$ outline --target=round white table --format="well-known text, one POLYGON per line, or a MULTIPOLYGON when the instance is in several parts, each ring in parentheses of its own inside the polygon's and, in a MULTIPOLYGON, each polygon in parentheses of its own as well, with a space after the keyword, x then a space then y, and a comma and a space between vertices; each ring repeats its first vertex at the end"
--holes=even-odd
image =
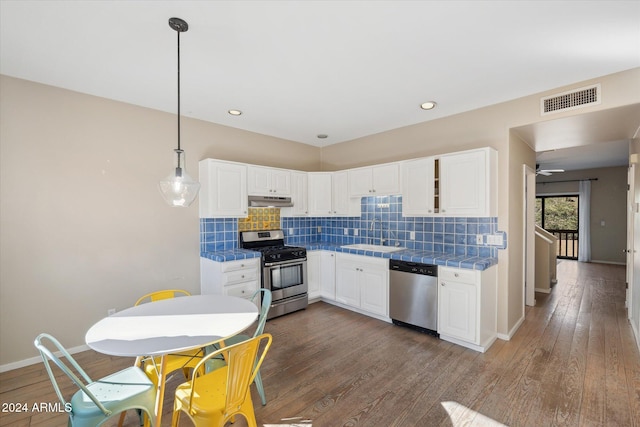
POLYGON ((165 356, 174 353, 201 348, 244 331, 255 321, 258 315, 258 307, 250 301, 242 298, 223 295, 194 295, 163 300, 139 305, 123 310, 101 320, 91 327, 84 338, 90 348, 100 353, 117 356, 138 358, 136 363, 140 363, 141 356, 161 356, 160 377, 156 402, 156 424, 160 426, 166 376, 165 367, 165 356))

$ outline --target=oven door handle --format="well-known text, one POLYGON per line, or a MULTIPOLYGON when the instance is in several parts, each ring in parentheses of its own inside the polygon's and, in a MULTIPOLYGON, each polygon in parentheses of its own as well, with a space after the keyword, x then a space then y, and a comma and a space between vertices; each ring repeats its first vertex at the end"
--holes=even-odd
POLYGON ((307 260, 306 256, 305 258, 301 258, 289 261, 282 262, 278 262, 264 263, 265 268, 266 267, 270 267, 275 266, 281 267, 298 264, 308 261, 307 260))

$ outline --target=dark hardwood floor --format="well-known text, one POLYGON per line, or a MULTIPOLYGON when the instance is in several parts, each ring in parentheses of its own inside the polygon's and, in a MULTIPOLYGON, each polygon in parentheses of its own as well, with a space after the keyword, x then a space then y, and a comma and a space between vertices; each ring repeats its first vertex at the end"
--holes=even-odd
MULTIPOLYGON (((275 340, 261 371, 269 404, 261 407, 256 392, 252 389, 258 425, 311 424, 315 426, 580 426, 640 426, 640 356, 624 308, 625 269, 621 266, 563 261, 558 266, 559 281, 550 294, 536 294, 537 306, 527 309, 526 319, 510 342, 498 340, 484 355, 424 334, 373 319, 324 303, 311 304, 307 310, 270 320, 265 328, 275 340)), ((34 403, 57 401, 42 364, 0 374, 0 403, 26 403, 30 410, 34 403)), ((66 426, 66 415, 30 411, 26 413, 0 413, 0 426, 66 426)), ((92 377, 100 377, 130 364, 132 360, 108 357, 88 351, 75 356, 92 377)), ((178 373, 168 384, 163 425, 170 425, 174 387, 183 379, 178 373)), ((129 413, 126 426, 137 426, 137 418, 129 413)), ((182 417, 181 426, 191 425, 186 417, 182 417)), ((247 425, 239 417, 234 425, 247 425)), ((65 388, 68 394, 72 394, 73 386, 65 388)))

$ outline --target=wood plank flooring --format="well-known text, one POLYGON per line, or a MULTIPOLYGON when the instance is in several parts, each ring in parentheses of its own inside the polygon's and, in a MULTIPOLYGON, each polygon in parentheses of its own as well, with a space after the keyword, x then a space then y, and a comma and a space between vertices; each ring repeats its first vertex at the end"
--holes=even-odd
MULTIPOLYGON (((370 318, 324 303, 311 304, 307 310, 270 320, 264 329, 274 336, 274 344, 262 368, 262 373, 268 404, 262 408, 256 392, 252 389, 258 425, 281 425, 310 420, 314 427, 327 426, 640 426, 640 356, 626 317, 625 298, 625 269, 621 266, 563 261, 558 266, 558 282, 549 294, 536 294, 537 307, 527 308, 526 319, 511 341, 497 341, 486 354, 481 354, 435 338, 370 318)), ((26 403, 29 411, 25 413, 0 413, 0 426, 66 426, 66 414, 31 411, 34 403, 56 403, 56 398, 42 364, 0 374, 0 400, 1 404, 26 403)), ((114 358, 87 351, 77 355, 77 359, 92 377, 100 377, 133 363, 131 359, 114 358)), ((179 373, 168 384, 162 426, 170 425, 173 390, 182 380, 179 373)), ((138 426, 136 416, 128 413, 125 426, 138 426)), ((245 426, 244 420, 239 417, 234 425, 245 426)), ((183 416, 180 426, 191 425, 183 416)), ((74 386, 66 386, 65 391, 71 395, 74 386)))

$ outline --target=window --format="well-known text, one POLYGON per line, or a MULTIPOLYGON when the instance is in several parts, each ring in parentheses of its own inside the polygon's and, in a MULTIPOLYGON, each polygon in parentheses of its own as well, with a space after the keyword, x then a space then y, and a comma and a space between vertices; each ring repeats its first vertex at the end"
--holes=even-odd
POLYGON ((578 195, 570 194, 572 195, 550 196, 541 196, 536 198, 535 219, 536 224, 554 235, 559 239, 558 244, 558 258, 572 259, 578 259, 578 242, 579 218, 578 213, 579 199, 578 195))

